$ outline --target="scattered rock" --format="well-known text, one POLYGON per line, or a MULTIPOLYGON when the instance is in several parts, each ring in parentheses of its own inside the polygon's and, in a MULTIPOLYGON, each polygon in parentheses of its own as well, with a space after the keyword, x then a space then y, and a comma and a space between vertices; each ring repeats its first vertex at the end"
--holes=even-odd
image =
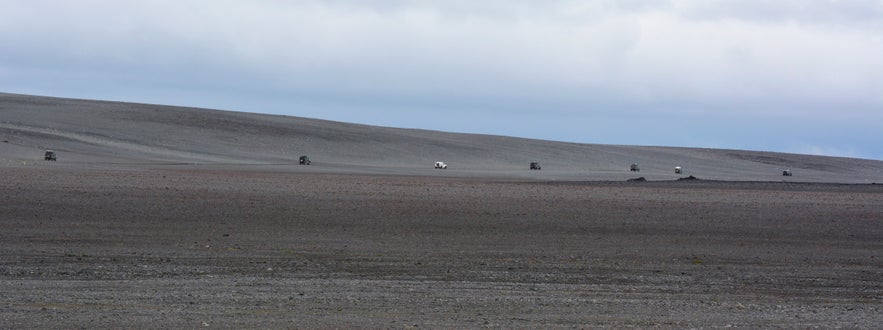
POLYGON ((690 176, 682 178, 677 179, 678 181, 695 180, 701 180, 691 175, 690 176))
POLYGON ((645 177, 637 177, 639 178, 634 178, 626 180, 629 182, 643 182, 647 181, 645 177))

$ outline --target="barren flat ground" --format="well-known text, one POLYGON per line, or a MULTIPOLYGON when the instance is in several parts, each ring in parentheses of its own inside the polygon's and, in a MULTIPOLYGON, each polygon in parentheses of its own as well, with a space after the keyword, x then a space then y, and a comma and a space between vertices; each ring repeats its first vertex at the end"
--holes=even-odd
POLYGON ((324 173, 293 169, 246 166, 156 165, 102 168, 41 162, 0 166, 0 242, 0 328, 321 328, 622 327, 765 327, 878 328, 883 319, 883 185, 814 183, 693 181, 626 182, 591 182, 324 173))
POLYGON ((0 93, 0 328, 640 328, 837 328, 881 328, 883 315, 883 161, 742 150, 568 143, 509 137, 368 126, 304 118, 144 104, 68 99, 0 93), (312 166, 296 166, 299 155, 310 155, 312 166), (46 149, 55 150, 58 161, 43 161, 46 149), (448 170, 431 169, 435 160, 448 162, 448 170), (542 162, 541 172, 527 169, 532 161, 542 162), (640 172, 629 172, 630 163, 640 163, 640 172), (691 175, 701 180, 677 180, 691 175))

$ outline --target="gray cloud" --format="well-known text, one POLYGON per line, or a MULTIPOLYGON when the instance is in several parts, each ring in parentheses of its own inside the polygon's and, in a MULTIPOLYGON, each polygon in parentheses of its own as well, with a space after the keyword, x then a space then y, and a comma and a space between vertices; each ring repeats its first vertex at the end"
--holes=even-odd
MULTIPOLYGON (((158 1, 135 2, 87 1, 0 1, 0 88, 9 91, 31 91, 56 95, 114 98, 124 95, 137 101, 184 104, 325 117, 342 120, 372 119, 371 123, 456 130, 486 127, 482 132, 516 134, 523 130, 507 128, 532 125, 540 114, 573 120, 618 122, 641 113, 663 121, 667 117, 697 116, 709 123, 794 118, 823 121, 833 118, 860 121, 883 119, 883 61, 883 4, 879 1, 466 1, 158 1), (478 124, 430 122, 439 111, 475 115, 478 124), (522 119, 497 129, 493 118, 508 116, 522 119)), ((583 134, 552 129, 533 136, 620 144, 625 134, 604 142, 583 134)), ((565 127, 553 120, 542 120, 550 126, 565 127)), ((666 139, 664 131, 647 140, 666 139)))
POLYGON ((677 10, 683 17, 702 20, 714 20, 731 19, 752 22, 774 24, 838 25, 862 28, 877 27, 881 26, 883 14, 883 2, 876 0, 786 0, 774 1, 752 0, 709 0, 707 1, 675 1, 677 10))

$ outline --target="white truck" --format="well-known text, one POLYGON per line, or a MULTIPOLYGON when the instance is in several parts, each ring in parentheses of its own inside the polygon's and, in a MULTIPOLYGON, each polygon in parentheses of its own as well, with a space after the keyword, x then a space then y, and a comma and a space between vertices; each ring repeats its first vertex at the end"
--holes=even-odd
POLYGON ((437 161, 436 163, 435 161, 434 168, 437 169, 447 169, 447 164, 446 164, 443 162, 437 161))

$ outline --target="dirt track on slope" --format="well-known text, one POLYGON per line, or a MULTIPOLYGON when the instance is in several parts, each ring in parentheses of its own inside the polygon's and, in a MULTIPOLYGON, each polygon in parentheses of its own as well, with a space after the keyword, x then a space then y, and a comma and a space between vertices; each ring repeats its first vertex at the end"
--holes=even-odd
POLYGON ((194 328, 199 327, 542 327, 648 326, 695 327, 877 327, 883 321, 883 185, 696 182, 533 182, 463 178, 331 174, 259 171, 245 167, 222 170, 191 166, 120 169, 93 169, 69 167, 0 166, 0 298, 0 324, 3 328, 92 327, 194 328))

